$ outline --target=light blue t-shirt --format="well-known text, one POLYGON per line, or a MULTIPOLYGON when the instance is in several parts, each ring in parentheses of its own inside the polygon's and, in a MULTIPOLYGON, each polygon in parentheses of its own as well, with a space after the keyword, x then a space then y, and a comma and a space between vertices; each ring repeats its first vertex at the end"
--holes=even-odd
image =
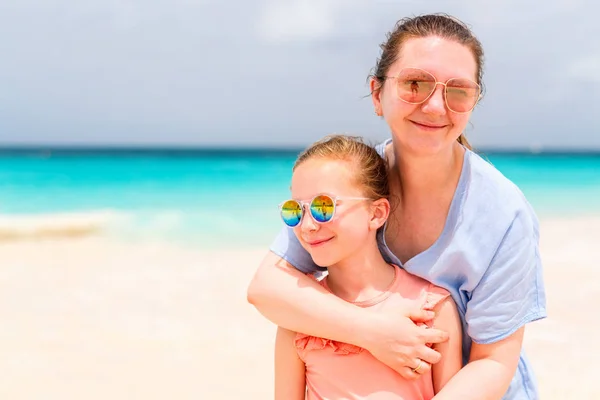
MULTIPOLYGON (((472 151, 466 150, 461 174, 442 233, 432 246, 403 264, 390 250, 385 242, 384 230, 380 229, 377 236, 378 246, 386 261, 396 264, 410 272, 448 290, 456 303, 462 320, 463 334, 463 363, 467 362, 470 354, 471 340, 481 344, 494 343, 507 337, 527 323, 546 317, 545 293, 539 249, 539 230, 537 217, 520 190, 491 165, 472 151)), ((308 252, 302 248, 291 228, 284 227, 271 246, 271 251, 283 258, 299 270, 307 273, 323 270, 314 264, 308 252)), ((517 371, 503 400, 539 399, 539 394, 530 363, 522 350, 517 371)), ((388 141, 376 147, 381 155, 388 141)))

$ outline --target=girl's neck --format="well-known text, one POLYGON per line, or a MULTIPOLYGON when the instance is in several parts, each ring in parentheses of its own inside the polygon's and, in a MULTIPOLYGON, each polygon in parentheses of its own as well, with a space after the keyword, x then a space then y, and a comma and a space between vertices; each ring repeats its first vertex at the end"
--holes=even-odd
POLYGON ((400 154, 397 148, 392 147, 392 155, 391 172, 400 183, 399 187, 402 194, 409 192, 416 193, 429 194, 433 192, 438 192, 448 187, 455 188, 461 172, 465 149, 457 142, 452 147, 443 152, 428 156, 419 156, 406 153, 400 154))
POLYGON ((349 302, 360 302, 370 300, 380 295, 389 289, 394 280, 395 274, 394 267, 388 264, 381 255, 375 241, 372 243, 366 244, 362 250, 328 268, 327 285, 333 294, 349 302))

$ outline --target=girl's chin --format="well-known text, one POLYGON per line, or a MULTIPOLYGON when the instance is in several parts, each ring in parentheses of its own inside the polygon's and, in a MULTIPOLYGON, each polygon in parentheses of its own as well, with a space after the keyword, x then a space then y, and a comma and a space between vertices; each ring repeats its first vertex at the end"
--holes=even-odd
POLYGON ((313 261, 317 266, 326 268, 339 262, 339 257, 336 257, 331 251, 323 252, 312 250, 310 254, 313 261))
POLYGON ((338 260, 333 257, 329 256, 320 256, 322 257, 317 256, 313 256, 312 258, 314 263, 318 266, 321 267, 326 268, 332 265, 334 265, 337 261, 338 260))

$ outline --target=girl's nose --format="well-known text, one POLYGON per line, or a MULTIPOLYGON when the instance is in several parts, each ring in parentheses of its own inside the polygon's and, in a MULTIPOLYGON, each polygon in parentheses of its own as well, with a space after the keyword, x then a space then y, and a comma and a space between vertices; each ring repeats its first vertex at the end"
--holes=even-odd
POLYGON ((318 225, 310 214, 310 211, 305 209, 301 223, 301 229, 304 231, 313 231, 317 230, 319 226, 318 225))

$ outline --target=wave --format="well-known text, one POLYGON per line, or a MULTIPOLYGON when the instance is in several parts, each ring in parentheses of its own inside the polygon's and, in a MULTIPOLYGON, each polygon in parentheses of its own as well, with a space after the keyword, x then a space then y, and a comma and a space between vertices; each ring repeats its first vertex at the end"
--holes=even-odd
POLYGON ((126 214, 111 210, 96 210, 98 211, 78 212, 50 213, 46 214, 10 215, 0 215, 0 241, 55 238, 71 238, 82 237, 100 234, 112 225, 128 218, 126 214))
POLYGON ((200 207, 191 209, 147 209, 127 210, 109 209, 82 211, 51 212, 36 214, 0 214, 0 243, 10 241, 22 241, 52 239, 68 239, 97 236, 132 242, 139 240, 165 240, 202 247, 227 246, 251 246, 257 244, 265 245, 269 243, 279 230, 281 225, 276 212, 269 208, 244 209, 240 210, 229 207, 217 208, 200 207))

